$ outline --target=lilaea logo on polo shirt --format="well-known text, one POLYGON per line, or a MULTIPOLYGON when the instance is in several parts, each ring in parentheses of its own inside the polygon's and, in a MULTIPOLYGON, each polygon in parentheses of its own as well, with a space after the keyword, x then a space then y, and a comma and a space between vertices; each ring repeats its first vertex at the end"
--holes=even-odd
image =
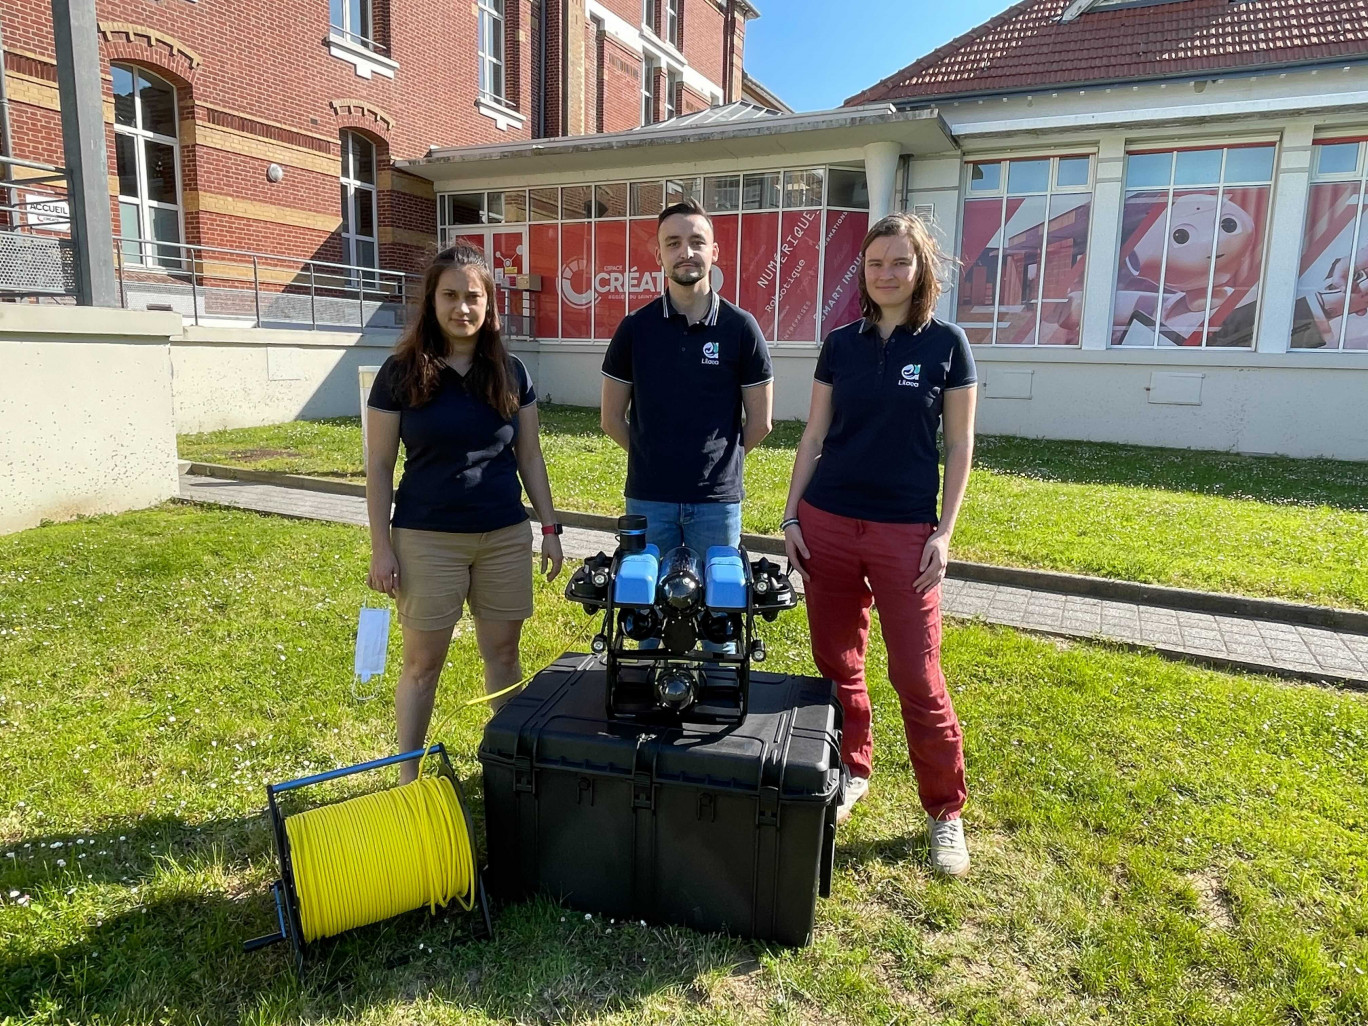
POLYGON ((705 365, 719 365, 719 359, 720 347, 718 341, 711 341, 704 344, 702 350, 703 356, 702 363, 705 365))
POLYGON ((908 364, 903 367, 901 371, 901 379, 898 383, 899 386, 919 387, 920 364, 908 364))

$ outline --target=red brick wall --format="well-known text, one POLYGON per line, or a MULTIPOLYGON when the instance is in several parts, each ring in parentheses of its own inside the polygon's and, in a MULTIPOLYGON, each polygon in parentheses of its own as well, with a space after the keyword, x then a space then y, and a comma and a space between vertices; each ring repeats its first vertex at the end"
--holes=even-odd
POLYGON ((601 131, 608 132, 622 131, 638 126, 641 120, 641 56, 611 37, 605 37, 603 45, 604 61, 601 69, 602 93, 603 97, 601 131))
MULTIPOLYGON (((394 78, 363 78, 327 50, 328 6, 319 0, 239 0, 234 4, 97 0, 106 102, 110 100, 109 61, 144 65, 177 87, 181 130, 183 217, 187 243, 334 259, 341 257, 337 176, 340 169, 339 131, 360 128, 376 140, 382 177, 378 200, 383 264, 414 267, 435 238, 435 201, 422 181, 389 169, 389 159, 419 157, 432 145, 474 145, 532 138, 538 86, 534 71, 539 39, 532 0, 506 0, 506 104, 525 116, 524 125, 503 131, 477 110, 477 19, 474 0, 374 0, 374 32, 400 66, 394 78), (267 182, 265 168, 274 161, 286 170, 281 183, 267 182), (119 24, 151 29, 151 35, 117 30, 119 24)), ((1 11, 15 156, 63 164, 49 0, 10 0, 1 11)), ((584 107, 569 123, 609 132, 629 129, 640 122, 640 56, 584 22, 586 66, 569 72, 582 77, 584 107)), ((723 15, 707 0, 685 0, 683 52, 702 74, 721 85, 723 15)), ((563 26, 567 0, 547 2, 545 135, 564 135, 563 26)), ((633 26, 641 21, 641 0, 605 0, 605 5, 633 26)), ((684 89, 678 114, 700 108, 707 99, 684 89)), ((106 140, 112 174, 114 158, 112 131, 106 140)))

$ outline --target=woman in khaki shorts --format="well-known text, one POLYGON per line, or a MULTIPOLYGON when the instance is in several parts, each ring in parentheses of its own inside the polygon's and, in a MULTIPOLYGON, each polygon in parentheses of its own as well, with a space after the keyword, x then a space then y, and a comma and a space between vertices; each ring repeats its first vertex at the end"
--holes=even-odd
MULTIPOLYGON (((399 750, 412 750, 424 745, 440 673, 463 605, 470 605, 488 693, 496 692, 522 679, 519 646, 522 624, 532 613, 532 530, 521 501, 524 488, 542 525, 541 569, 550 581, 560 572, 563 556, 539 434, 535 391, 525 367, 503 344, 493 298, 494 284, 482 254, 470 247, 460 246, 440 252, 424 275, 422 314, 405 332, 377 375, 367 404, 367 497, 372 550, 368 585, 395 598, 403 631, 403 669, 395 692, 399 750), (391 492, 399 441, 406 449, 405 469, 396 494, 391 492)), ((404 764, 400 782, 414 779, 416 764, 404 764)))

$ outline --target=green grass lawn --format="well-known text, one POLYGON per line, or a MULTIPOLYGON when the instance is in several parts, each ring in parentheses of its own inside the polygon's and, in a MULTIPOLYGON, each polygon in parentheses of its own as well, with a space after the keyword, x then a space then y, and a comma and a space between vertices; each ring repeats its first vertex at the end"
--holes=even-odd
MULTIPOLYGON (((359 705, 350 695, 351 638, 366 564, 366 535, 359 528, 174 506, 41 528, 0 539, 0 1023, 639 1023, 1058 1024, 1362 1024, 1368 1006, 1368 696, 1209 671, 1105 647, 1045 640, 973 623, 945 631, 945 666, 965 729, 972 801, 965 812, 976 866, 963 884, 932 879, 880 644, 870 653, 877 744, 874 790, 839 837, 833 897, 819 903, 815 944, 794 951, 670 928, 589 920, 544 901, 499 909, 494 940, 474 938, 472 916, 417 913, 320 943, 316 962, 300 983, 282 946, 246 956, 240 942, 275 925, 266 887, 275 874, 262 785, 390 751, 391 711, 384 699, 359 705)), ((590 621, 542 584, 525 650, 536 666, 581 640, 590 621)), ((458 714, 445 736, 478 815, 480 709, 458 714)), ((803 616, 796 612, 765 628, 772 668, 811 672, 803 616)), ((439 717, 479 691, 471 634, 459 634, 439 699, 439 717)))
MULTIPOLYGON (((1368 463, 1243 456, 1213 452, 989 436, 978 439, 975 468, 951 553, 958 558, 1368 610, 1368 463)), ((181 457, 305 474, 362 477, 358 420, 354 418, 289 424, 181 437, 181 457)), ((550 405, 542 407, 543 439, 556 502, 561 508, 608 514, 621 513, 626 455, 599 431, 597 410, 550 405)), ((801 423, 786 421, 747 459, 744 525, 750 532, 777 533, 801 423)))

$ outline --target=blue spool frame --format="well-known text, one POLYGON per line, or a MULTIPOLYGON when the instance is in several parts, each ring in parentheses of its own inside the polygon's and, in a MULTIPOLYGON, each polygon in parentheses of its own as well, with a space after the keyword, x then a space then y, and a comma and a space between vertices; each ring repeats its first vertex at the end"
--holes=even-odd
MULTIPOLYGON (((452 767, 444 745, 437 743, 429 747, 418 749, 267 786, 268 807, 281 873, 281 877, 272 883, 271 890, 277 913, 277 932, 244 941, 244 951, 252 951, 288 940, 293 950, 296 969, 302 972, 308 943, 304 940, 299 915, 299 904, 284 817, 279 808, 278 796, 307 787, 338 779, 436 755, 438 759, 436 772, 450 781, 459 799, 472 849, 472 855, 476 855, 474 827, 462 787, 452 767)), ((492 937, 493 933, 488 901, 478 864, 471 866, 475 875, 476 897, 481 911, 486 935, 492 937)))

